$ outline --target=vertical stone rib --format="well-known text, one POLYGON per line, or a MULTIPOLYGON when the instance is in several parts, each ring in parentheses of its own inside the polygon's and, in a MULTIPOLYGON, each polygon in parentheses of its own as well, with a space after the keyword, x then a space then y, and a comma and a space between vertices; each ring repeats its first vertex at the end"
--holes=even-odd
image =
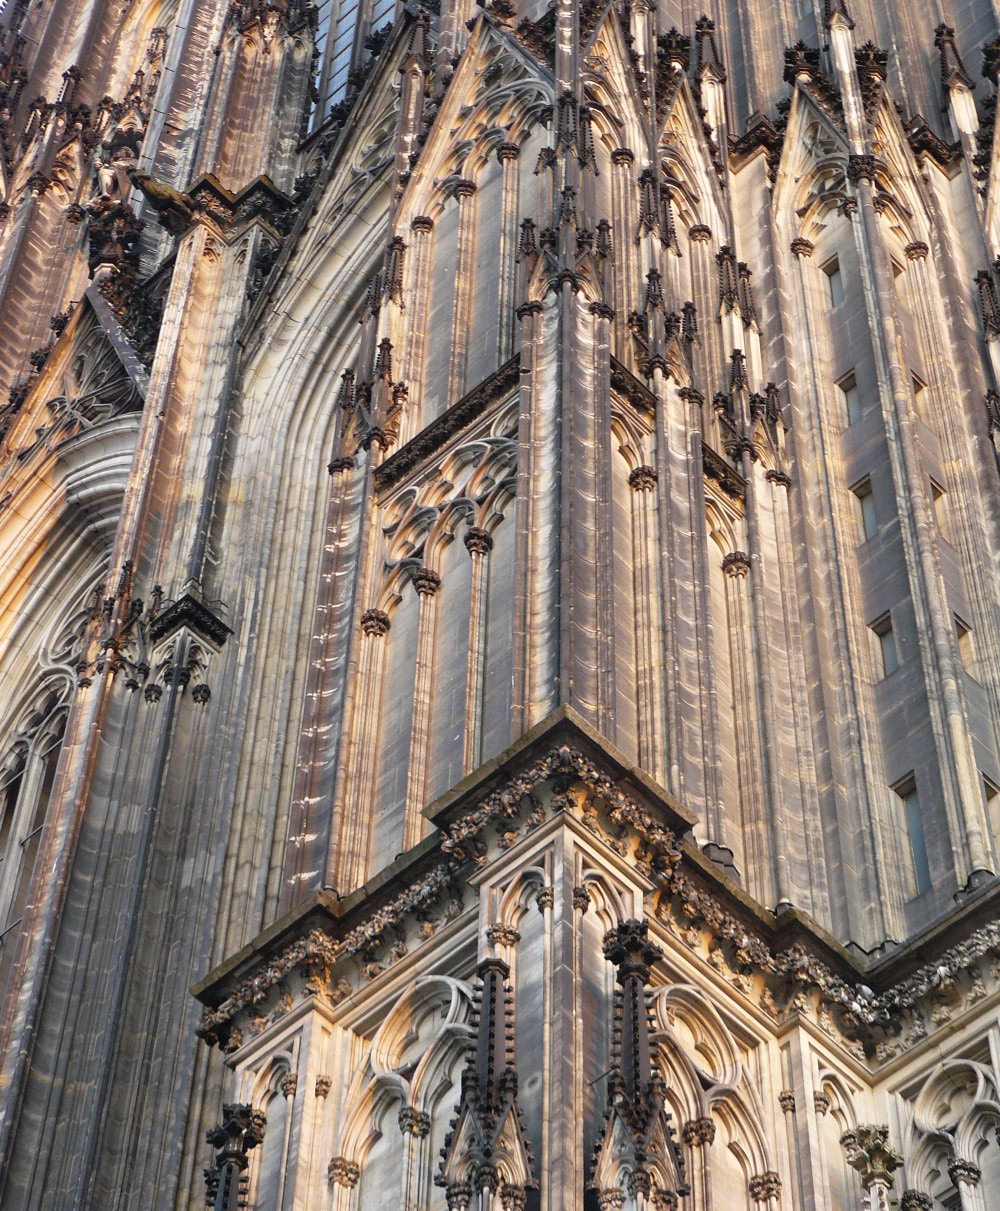
POLYGON ((435 669, 437 594, 441 584, 440 576, 428 566, 415 572, 413 583, 419 599, 419 611, 413 709, 403 842, 402 848, 404 852, 419 842, 423 829, 422 811, 425 801, 428 767, 433 680, 435 669))
POLYGON ((519 161, 520 149, 515 143, 505 142, 497 149, 497 157, 502 167, 502 185, 500 251, 500 269, 497 347, 498 365, 506 362, 514 351, 516 315, 514 301, 517 296, 517 263, 519 196, 519 161))
POLYGON ((636 618, 636 674, 638 717, 638 753, 640 766, 658 781, 663 782, 662 746, 661 741, 663 729, 658 688, 662 678, 662 666, 657 638, 659 634, 659 616, 656 606, 656 535, 654 514, 657 475, 652 467, 644 466, 634 469, 630 476, 634 571, 634 595, 636 618))
POLYGON ((451 357, 447 405, 451 406, 465 393, 470 315, 472 295, 474 284, 473 278, 475 243, 475 203, 476 183, 463 179, 454 186, 459 208, 451 357))
POLYGON ((431 272, 431 257, 434 221, 426 216, 417 216, 411 221, 412 243, 412 305, 409 309, 409 339, 406 345, 407 353, 401 378, 408 384, 410 406, 404 410, 400 439, 400 445, 411 439, 428 420, 422 413, 424 395, 426 335, 426 318, 430 304, 431 272))
POLYGON ((352 722, 354 762, 345 792, 341 800, 339 847, 334 859, 339 869, 337 886, 350 891, 361 885, 366 877, 372 838, 374 782, 379 740, 379 721, 385 645, 384 638, 391 625, 388 617, 382 610, 372 609, 363 613, 361 649, 357 672, 358 695, 352 722), (343 810, 344 804, 350 804, 352 811, 343 810))
POLYGON ((771 873, 768 868, 765 787, 762 747, 757 714, 757 683, 753 657, 754 645, 748 577, 750 560, 744 551, 732 551, 723 558, 722 566, 725 577, 729 648, 734 681, 736 740, 740 795, 743 807, 744 871, 748 889, 761 903, 770 904, 773 889, 771 873))
POLYGON ((470 527, 463 538, 472 562, 470 597, 470 622, 466 682, 466 717, 463 741, 463 772, 467 774, 480 765, 482 750, 482 719, 487 645, 486 638, 489 568, 489 554, 493 546, 492 536, 485 530, 478 527, 470 527))

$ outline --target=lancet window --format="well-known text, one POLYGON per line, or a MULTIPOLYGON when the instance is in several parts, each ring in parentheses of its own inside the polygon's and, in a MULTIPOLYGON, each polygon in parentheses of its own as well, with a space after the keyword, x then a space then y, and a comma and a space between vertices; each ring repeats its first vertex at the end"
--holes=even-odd
POLYGON ((68 708, 56 691, 45 691, 25 715, 23 723, 14 730, 0 772, 0 991, 6 985, 28 894, 32 873, 45 825, 68 708))

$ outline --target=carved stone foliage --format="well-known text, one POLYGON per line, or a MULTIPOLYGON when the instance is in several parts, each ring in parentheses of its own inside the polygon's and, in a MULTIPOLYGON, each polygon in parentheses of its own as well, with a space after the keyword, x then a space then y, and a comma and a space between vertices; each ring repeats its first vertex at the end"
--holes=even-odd
POLYGON ((16 448, 10 448, 7 452, 23 462, 43 451, 52 451, 61 443, 78 433, 124 413, 141 409, 143 400, 138 388, 94 315, 90 313, 82 318, 74 334, 72 354, 66 361, 61 374, 60 390, 43 404, 33 433, 22 438, 16 448))

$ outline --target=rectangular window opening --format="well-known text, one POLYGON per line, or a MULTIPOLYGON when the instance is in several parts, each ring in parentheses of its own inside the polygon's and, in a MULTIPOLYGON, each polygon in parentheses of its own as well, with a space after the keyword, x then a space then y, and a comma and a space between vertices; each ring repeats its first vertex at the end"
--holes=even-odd
POLYGON ((975 655, 971 628, 959 616, 955 614, 954 622, 957 645, 960 658, 965 671, 974 676, 975 660, 975 655))
POLYGON ((873 639, 873 654, 875 658, 876 669, 881 680, 898 669, 898 660, 890 613, 887 613, 870 624, 870 629, 873 639))
POLYGON ((910 889, 912 894, 920 895, 930 890, 931 882, 927 850, 920 805, 915 780, 911 775, 893 788, 900 804, 902 818, 901 822, 908 838, 911 863, 909 874, 910 889))
POLYGON ((826 279, 827 297, 830 306, 836 306, 843 301, 843 283, 838 258, 834 257, 821 267, 826 279))
POLYGON ((879 528, 870 478, 867 477, 851 488, 854 501, 856 518, 860 537, 860 541, 867 541, 876 535, 879 528))
POLYGON ((861 418, 861 403, 855 375, 851 372, 837 383, 843 422, 847 427, 855 423, 861 418))
POLYGON ((943 535, 946 529, 947 513, 946 490, 931 478, 930 483, 932 507, 934 512, 936 525, 943 535))

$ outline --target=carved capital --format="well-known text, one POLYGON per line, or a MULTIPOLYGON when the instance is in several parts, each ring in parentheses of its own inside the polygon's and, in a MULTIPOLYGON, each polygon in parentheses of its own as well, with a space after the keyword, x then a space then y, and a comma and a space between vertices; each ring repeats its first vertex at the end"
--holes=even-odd
POLYGON ((297 1089, 298 1077, 296 1073, 287 1073, 280 1079, 279 1088, 281 1093, 286 1099, 294 1096, 297 1089))
POLYGON ((498 160, 502 162, 507 161, 515 161, 519 158, 520 152, 520 148, 517 144, 510 142, 504 142, 499 145, 496 152, 498 160))
POLYGON ((624 1204, 624 1198, 623 1193, 619 1190, 605 1190, 599 1192, 597 1197, 598 1205, 600 1211, 620 1211, 624 1204))
POLYGON ((628 148, 624 147, 620 147, 613 150, 611 154, 613 163, 617 165, 630 165, 634 163, 634 153, 628 148))
POLYGON ((884 1125, 862 1125, 841 1135, 841 1143, 846 1152, 848 1163, 860 1174, 863 1186, 866 1190, 877 1184, 889 1187, 892 1183, 892 1175, 902 1162, 902 1157, 892 1149, 888 1142, 888 1127, 884 1125))
POLYGON ((411 222, 411 229, 415 232, 424 232, 429 233, 433 231, 434 221, 430 216, 420 215, 414 217, 411 222))
POLYGON ((722 563, 722 570, 727 576, 745 578, 749 569, 749 558, 744 551, 734 551, 724 557, 722 563))
POLYGON ((932 1211, 933 1205, 932 1199, 925 1193, 911 1189, 903 1192, 900 1201, 900 1211, 932 1211))
POLYGON ((818 1114, 825 1114, 830 1110, 831 1102, 829 1097, 824 1093, 816 1090, 813 1095, 814 1107, 818 1114))
POLYGON ((465 1211, 469 1206, 473 1193, 471 1183, 465 1182, 457 1182, 449 1185, 446 1191, 446 1200, 449 1211, 465 1211))
POLYGON ((408 1134, 416 1138, 425 1138, 430 1132, 431 1122, 429 1114, 409 1106, 404 1106, 399 1110, 398 1119, 399 1128, 403 1134, 408 1134))
POLYGON ((329 1163, 327 1171, 328 1180, 332 1184, 338 1184, 351 1189, 357 1184, 360 1176, 360 1170, 359 1166, 343 1157, 334 1157, 329 1163))
POLYGON ((641 492, 652 491, 657 483, 657 474, 654 468, 647 466, 641 466, 634 469, 630 474, 628 480, 629 485, 633 490, 641 492))
POLYGON ((315 1096, 321 1098, 325 1098, 329 1093, 332 1087, 332 1077, 328 1075, 321 1075, 316 1076, 314 1092, 315 1096))
POLYGON ((470 554, 486 555, 493 549, 494 541, 489 532, 482 528, 473 526, 466 531, 464 538, 464 543, 470 554))
POLYGON ((574 909, 585 913, 588 911, 591 901, 590 894, 585 886, 581 885, 574 887, 572 895, 572 904, 574 909))
POLYGON ((390 629, 390 618, 385 612, 378 609, 369 609, 362 614, 361 623, 363 633, 370 636, 384 636, 390 629))
POLYGON ((768 482, 787 488, 791 486, 791 479, 786 473, 778 470, 771 469, 766 472, 765 477, 768 482))
POLYGON ((855 185, 863 179, 873 181, 878 163, 876 157, 871 154, 852 154, 848 157, 847 174, 848 180, 855 185))
POLYGON ((502 944, 508 946, 516 945, 520 940, 521 935, 515 927, 499 924, 494 924, 487 927, 486 934, 488 942, 492 945, 502 944))
POLYGON ((948 1166, 948 1173, 954 1186, 965 1185, 972 1187, 977 1186, 981 1179, 981 1170, 973 1162, 962 1159, 955 1159, 948 1166))
POLYGON ((751 1177, 748 1186, 748 1191, 752 1199, 759 1202, 772 1198, 776 1198, 780 1195, 781 1185, 780 1175, 773 1171, 768 1171, 762 1174, 751 1177))
POLYGON ((790 247, 791 252, 798 257, 811 257, 814 251, 814 246, 809 240, 802 238, 797 238, 792 240, 790 247))
POLYGON ((922 260, 926 259, 929 253, 929 247, 924 241, 913 241, 905 246, 904 252, 909 260, 922 260))
POLYGON ((781 1090, 778 1095, 779 1104, 783 1112, 788 1113, 794 1113, 796 1109, 796 1102, 794 1090, 781 1090))
POLYGON ((465 199, 473 196, 477 190, 477 186, 474 181, 467 179, 462 179, 455 183, 454 189, 456 196, 460 199, 465 199))
POLYGON ((441 577, 437 572, 427 567, 423 567, 414 573, 413 578, 414 587, 417 593, 422 596, 434 596, 441 587, 441 577))
POLYGON ((536 904, 540 912, 545 910, 544 909, 553 907, 554 899, 553 889, 550 887, 541 887, 536 896, 536 904))
POLYGON ((714 1141, 716 1134, 716 1127, 713 1119, 709 1117, 702 1117, 697 1119, 688 1121, 683 1125, 681 1135, 683 1142, 690 1147, 697 1146, 711 1145, 714 1141))

